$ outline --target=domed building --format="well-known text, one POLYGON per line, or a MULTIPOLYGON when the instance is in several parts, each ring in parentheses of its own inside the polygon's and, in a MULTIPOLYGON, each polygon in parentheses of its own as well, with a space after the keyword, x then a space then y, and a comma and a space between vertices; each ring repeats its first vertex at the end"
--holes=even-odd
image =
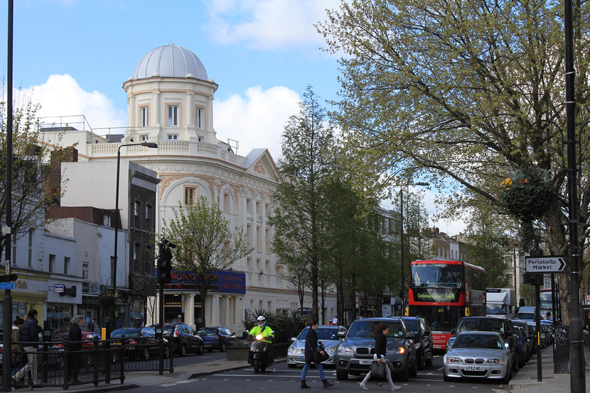
MULTIPOLYGON (((165 291, 165 320, 180 319, 193 326, 199 326, 205 316, 207 325, 223 325, 235 332, 241 331, 241 322, 249 312, 258 309, 283 312, 299 309, 298 293, 287 278, 287 271, 277 264, 277 259, 270 247, 273 231, 267 221, 272 208, 271 196, 281 178, 268 149, 256 148, 244 157, 235 153, 236 141, 218 139, 213 122, 213 100, 218 86, 209 76, 202 62, 192 51, 169 43, 154 49, 141 58, 133 74, 123 85, 128 101, 128 124, 123 136, 105 138, 88 131, 66 131, 62 137, 62 145, 69 146, 77 142, 79 163, 62 164, 62 170, 70 180, 61 203, 68 206, 93 206, 112 209, 115 201, 105 195, 114 195, 114 173, 103 169, 107 162, 113 170, 119 151, 122 169, 130 161, 157 173, 158 180, 155 225, 158 233, 163 222, 173 218, 173 208, 193 203, 198 197, 217 198, 231 226, 243 228, 254 251, 248 256, 234 263, 226 277, 233 285, 221 285, 209 292, 204 316, 201 312, 198 290, 183 282, 173 282, 165 291), (89 169, 77 172, 72 168, 85 162, 101 164, 101 181, 88 175, 89 169), (85 187, 76 189, 72 174, 86 173, 85 187), (158 149, 137 145, 142 142, 157 143, 158 149)), ((153 277, 153 260, 146 245, 129 244, 128 258, 133 266, 143 266, 139 269, 130 267, 129 280, 121 289, 129 291, 130 298, 145 301, 146 324, 158 322, 157 306, 150 310, 156 304, 134 284, 136 275, 142 272, 153 277)), ((123 193, 119 197, 122 228, 132 233, 143 230, 134 223, 154 219, 148 207, 139 205, 134 196, 123 193)), ((325 310, 327 320, 335 315, 336 303, 334 295, 329 293, 325 310)), ((307 308, 312 296, 306 296, 307 308)))

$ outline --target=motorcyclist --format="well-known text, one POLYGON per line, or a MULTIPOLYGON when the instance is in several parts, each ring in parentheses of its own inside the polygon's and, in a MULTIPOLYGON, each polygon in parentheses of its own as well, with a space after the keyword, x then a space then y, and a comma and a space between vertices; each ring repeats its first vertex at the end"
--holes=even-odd
POLYGON ((261 334, 263 338, 262 339, 263 342, 267 343, 268 356, 273 364, 269 364, 273 373, 276 373, 274 358, 274 348, 272 342, 273 337, 274 339, 274 333, 272 329, 266 324, 266 319, 263 315, 257 317, 257 326, 254 326, 249 333, 250 336, 255 337, 259 334, 261 334))

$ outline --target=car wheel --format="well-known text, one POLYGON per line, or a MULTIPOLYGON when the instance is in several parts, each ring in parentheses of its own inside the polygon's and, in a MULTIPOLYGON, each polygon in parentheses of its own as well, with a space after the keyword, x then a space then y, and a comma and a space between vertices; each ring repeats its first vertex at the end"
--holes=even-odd
POLYGON ((512 377, 512 367, 507 367, 506 370, 506 374, 502 381, 503 384, 508 384, 510 381, 512 377))
POLYGON ((409 369, 408 374, 409 372, 409 376, 414 377, 417 375, 417 360, 415 359, 412 365, 409 369))
POLYGON ((428 367, 432 367, 433 363, 433 357, 432 352, 429 358, 425 360, 425 366, 428 367))
POLYGON ((346 372, 342 372, 338 371, 337 370, 336 375, 337 380, 348 380, 348 373, 346 372))
POLYGON ((297 366, 297 364, 288 364, 288 367, 291 368, 296 368, 297 366))
POLYGON ((452 378, 448 377, 447 375, 443 373, 443 380, 446 382, 451 382, 452 378))
POLYGON ((406 382, 409 380, 409 365, 407 361, 406 362, 405 367, 403 373, 400 377, 401 381, 406 382))
POLYGON ((515 356, 513 356, 512 367, 512 372, 516 372, 517 370, 518 354, 515 353, 515 356))
POLYGON ((419 354, 417 361, 417 369, 419 370, 423 370, 425 367, 425 363, 424 354, 420 355, 419 354))
POLYGON ((182 344, 179 352, 179 356, 183 357, 186 356, 186 345, 182 344))
POLYGON ((220 350, 221 352, 225 352, 226 350, 226 345, 224 341, 222 341, 220 350))
POLYGON ((202 355, 203 353, 203 344, 200 344, 197 349, 197 355, 202 355))

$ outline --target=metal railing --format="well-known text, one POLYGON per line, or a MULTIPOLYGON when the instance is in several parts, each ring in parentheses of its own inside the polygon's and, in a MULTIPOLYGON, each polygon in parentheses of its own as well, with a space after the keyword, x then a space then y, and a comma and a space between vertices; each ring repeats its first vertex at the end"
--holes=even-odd
POLYGON ((160 352, 163 357, 163 369, 173 373, 173 348, 172 343, 164 343, 152 338, 122 338, 103 340, 98 339, 75 342, 66 340, 46 342, 21 342, 22 350, 13 352, 13 357, 23 362, 17 365, 13 364, 13 379, 12 384, 17 386, 40 387, 60 387, 67 389, 73 385, 93 383, 96 387, 101 382, 108 384, 118 379, 122 385, 125 379, 125 373, 132 371, 160 371, 160 352))

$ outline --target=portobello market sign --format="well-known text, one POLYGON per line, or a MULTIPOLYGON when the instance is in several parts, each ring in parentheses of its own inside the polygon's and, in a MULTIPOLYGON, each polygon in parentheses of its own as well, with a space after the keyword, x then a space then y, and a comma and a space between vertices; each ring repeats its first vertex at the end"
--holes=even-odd
MULTIPOLYGON (((218 276, 217 280, 210 282, 208 290, 212 292, 217 292, 237 294, 246 294, 246 284, 245 273, 240 273, 227 271, 223 271, 220 273, 211 275, 213 279, 218 276)), ((171 290, 198 290, 201 282, 199 278, 192 272, 184 271, 173 269, 171 275, 172 280, 170 284, 165 285, 164 289, 171 290)))

